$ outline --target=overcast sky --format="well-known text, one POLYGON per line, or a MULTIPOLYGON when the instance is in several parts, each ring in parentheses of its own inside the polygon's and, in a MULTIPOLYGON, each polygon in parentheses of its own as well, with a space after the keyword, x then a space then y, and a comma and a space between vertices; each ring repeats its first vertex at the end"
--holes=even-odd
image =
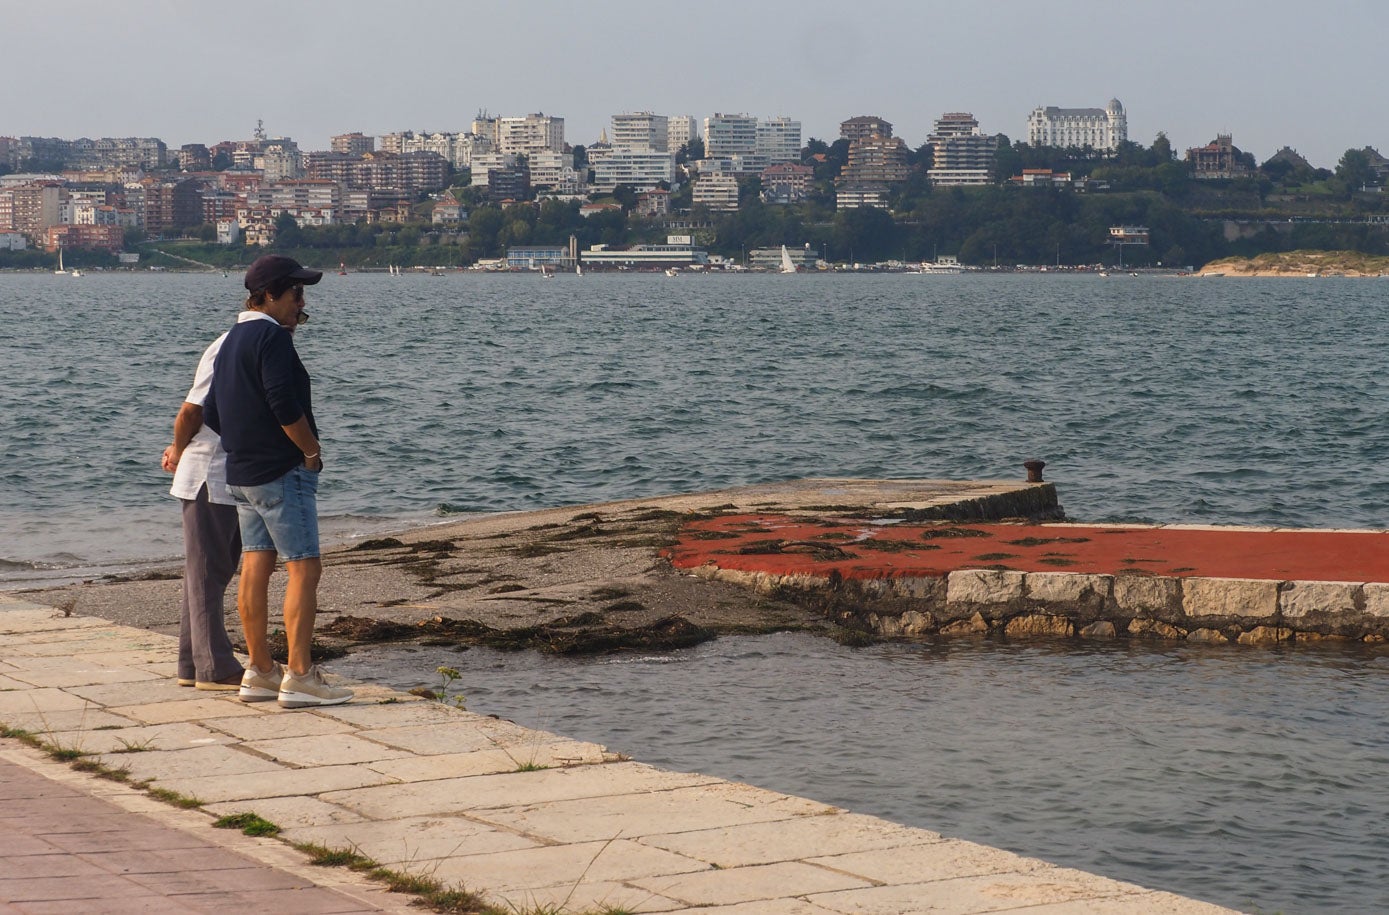
POLYGON ((479 108, 501 116, 538 112, 565 117, 568 142, 591 144, 614 113, 644 110, 702 118, 718 111, 800 119, 804 137, 837 138, 839 121, 864 113, 885 117, 912 148, 924 142, 934 119, 947 111, 973 111, 984 131, 1025 140, 1027 115, 1036 106, 1099 107, 1118 97, 1128 113, 1130 139, 1146 145, 1162 130, 1180 151, 1226 133, 1261 162, 1286 144, 1320 167, 1333 167, 1345 149, 1371 145, 1389 154, 1389 98, 1382 79, 1389 10, 1386 0, 1174 0, 1141 3, 1088 0, 833 0, 591 0, 584 4, 555 0, 394 0, 246 0, 230 5, 181 0, 9 0, 0 11, 6 89, 0 97, 0 136, 158 136, 171 146, 249 138, 260 118, 270 134, 294 137, 302 149, 325 149, 333 133, 466 129, 479 108))

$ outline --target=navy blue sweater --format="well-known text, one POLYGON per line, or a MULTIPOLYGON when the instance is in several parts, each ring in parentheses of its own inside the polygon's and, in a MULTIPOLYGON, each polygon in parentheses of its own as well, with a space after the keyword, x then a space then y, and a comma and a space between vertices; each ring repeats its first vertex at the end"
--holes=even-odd
POLYGON ((211 388, 204 406, 204 422, 221 436, 222 444, 227 453, 227 483, 234 485, 259 485, 273 481, 304 462, 303 454, 282 429, 306 416, 316 437, 318 431, 312 415, 310 378, 294 348, 291 333, 270 320, 256 319, 237 323, 229 333, 216 358, 211 388))

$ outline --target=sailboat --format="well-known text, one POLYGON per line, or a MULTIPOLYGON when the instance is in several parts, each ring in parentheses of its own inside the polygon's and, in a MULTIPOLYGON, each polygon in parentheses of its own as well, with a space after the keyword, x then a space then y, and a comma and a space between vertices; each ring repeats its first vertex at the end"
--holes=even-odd
POLYGON ((548 280, 553 278, 553 274, 549 272, 546 265, 542 264, 539 269, 540 269, 540 274, 542 279, 548 280))
POLYGON ((583 274, 582 268, 580 264, 576 263, 575 266, 575 276, 582 276, 583 274))
POLYGON ((781 264, 779 272, 783 274, 793 274, 797 272, 796 266, 792 260, 786 245, 782 245, 781 250, 781 264))
POLYGON ((58 262, 58 266, 53 275, 66 275, 67 271, 64 269, 63 262, 63 250, 61 245, 57 246, 58 262))

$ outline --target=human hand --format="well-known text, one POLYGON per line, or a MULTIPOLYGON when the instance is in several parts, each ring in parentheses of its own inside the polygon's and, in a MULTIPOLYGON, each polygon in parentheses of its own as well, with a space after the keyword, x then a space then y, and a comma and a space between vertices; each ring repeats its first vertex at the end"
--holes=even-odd
POLYGON ((161 458, 161 467, 164 471, 172 473, 176 471, 181 456, 181 452, 171 444, 164 449, 161 458))

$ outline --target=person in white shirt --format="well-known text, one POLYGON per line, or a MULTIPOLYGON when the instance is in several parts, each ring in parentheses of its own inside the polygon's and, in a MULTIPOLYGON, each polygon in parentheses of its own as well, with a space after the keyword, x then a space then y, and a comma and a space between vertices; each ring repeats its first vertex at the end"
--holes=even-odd
POLYGON ((225 624, 223 603, 226 589, 237 569, 241 553, 238 513, 226 484, 225 455, 219 436, 203 422, 203 407, 212 383, 214 361, 227 335, 223 333, 206 349, 198 365, 194 381, 175 419, 173 442, 162 452, 161 467, 174 475, 171 494, 181 500, 185 551, 185 565, 177 672, 179 686, 194 686, 200 690, 238 690, 245 670, 234 654, 225 624))

